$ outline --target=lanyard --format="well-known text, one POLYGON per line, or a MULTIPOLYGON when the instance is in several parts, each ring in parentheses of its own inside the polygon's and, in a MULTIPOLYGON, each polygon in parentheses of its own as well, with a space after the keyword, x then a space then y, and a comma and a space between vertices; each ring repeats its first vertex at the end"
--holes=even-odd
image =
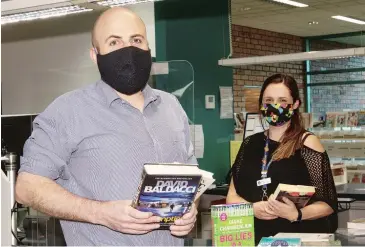
MULTIPOLYGON (((262 179, 268 178, 267 177, 268 170, 272 162, 272 157, 268 163, 267 160, 269 153, 269 132, 267 132, 267 136, 264 149, 264 156, 262 160, 261 178, 262 179)), ((267 192, 267 184, 263 184, 265 185, 262 185, 262 190, 263 194, 262 197, 262 201, 263 201, 268 199, 267 192)))

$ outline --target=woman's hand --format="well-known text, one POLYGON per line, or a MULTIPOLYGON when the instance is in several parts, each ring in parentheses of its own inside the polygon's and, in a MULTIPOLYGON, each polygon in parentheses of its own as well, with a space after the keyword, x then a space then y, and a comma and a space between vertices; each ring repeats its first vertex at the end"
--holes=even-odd
POLYGON ((284 197, 283 198, 283 203, 273 198, 272 194, 268 201, 268 210, 279 217, 282 218, 286 219, 290 221, 294 221, 297 220, 298 214, 297 208, 296 207, 294 203, 288 199, 284 197))
POLYGON ((278 218, 275 214, 268 209, 268 202, 266 201, 262 201, 254 203, 253 204, 254 214, 256 218, 258 218, 264 220, 272 220, 278 218))

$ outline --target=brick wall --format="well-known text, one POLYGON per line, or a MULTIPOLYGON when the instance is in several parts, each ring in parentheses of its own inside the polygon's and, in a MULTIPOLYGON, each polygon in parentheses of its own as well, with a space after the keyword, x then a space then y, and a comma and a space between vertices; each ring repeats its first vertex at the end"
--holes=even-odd
MULTIPOLYGON (((276 73, 285 73, 293 76, 297 81, 299 85, 302 101, 304 102, 304 75, 305 67, 303 62, 295 62, 293 63, 284 63, 260 65, 244 66, 234 69, 234 82, 233 86, 234 98, 234 111, 237 113, 242 111, 253 112, 258 111, 258 99, 260 91, 260 87, 266 78, 276 73)), ((236 25, 232 25, 232 35, 233 57, 241 57, 258 56, 282 54, 301 52, 305 50, 303 39, 300 37, 263 30, 236 25)), ((301 109, 304 110, 304 103, 301 109)))
MULTIPOLYGON (((340 85, 311 87, 311 108, 312 112, 321 113, 335 111, 343 111, 343 109, 365 109, 365 84, 354 84, 352 85, 340 85), (330 97, 324 97, 324 95, 330 95, 330 97)), ((353 58, 336 59, 326 60, 311 61, 311 71, 318 71, 340 69, 358 68, 365 67, 365 57, 357 57, 353 58)), ((352 81, 365 80, 365 72, 348 72, 346 73, 320 74, 311 76, 311 83, 318 83, 346 81, 352 81)), ((320 41, 311 41, 311 50, 327 50, 349 48, 353 46, 331 41, 320 40, 320 41)))

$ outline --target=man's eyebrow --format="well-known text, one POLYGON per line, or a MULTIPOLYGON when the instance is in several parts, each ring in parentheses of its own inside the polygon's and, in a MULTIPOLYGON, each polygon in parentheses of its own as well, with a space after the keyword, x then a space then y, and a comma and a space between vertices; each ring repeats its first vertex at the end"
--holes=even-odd
POLYGON ((109 36, 105 39, 105 43, 111 38, 115 38, 120 39, 121 37, 122 36, 115 35, 111 35, 109 36))
POLYGON ((136 34, 129 36, 132 38, 140 37, 144 39, 146 38, 142 35, 140 34, 136 34))
MULTIPOLYGON (((105 44, 110 38, 115 38, 120 39, 123 37, 116 35, 112 35, 108 36, 105 40, 105 44)), ((134 34, 130 36, 130 38, 134 38, 139 37, 143 39, 145 39, 145 37, 141 34, 134 34)))

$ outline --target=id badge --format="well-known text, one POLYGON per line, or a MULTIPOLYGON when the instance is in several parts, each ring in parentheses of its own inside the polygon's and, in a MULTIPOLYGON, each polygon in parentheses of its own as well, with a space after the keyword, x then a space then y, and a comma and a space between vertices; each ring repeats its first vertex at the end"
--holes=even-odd
POLYGON ((266 185, 271 183, 271 178, 269 177, 270 178, 266 178, 259 180, 257 180, 257 184, 258 188, 260 186, 266 185))

